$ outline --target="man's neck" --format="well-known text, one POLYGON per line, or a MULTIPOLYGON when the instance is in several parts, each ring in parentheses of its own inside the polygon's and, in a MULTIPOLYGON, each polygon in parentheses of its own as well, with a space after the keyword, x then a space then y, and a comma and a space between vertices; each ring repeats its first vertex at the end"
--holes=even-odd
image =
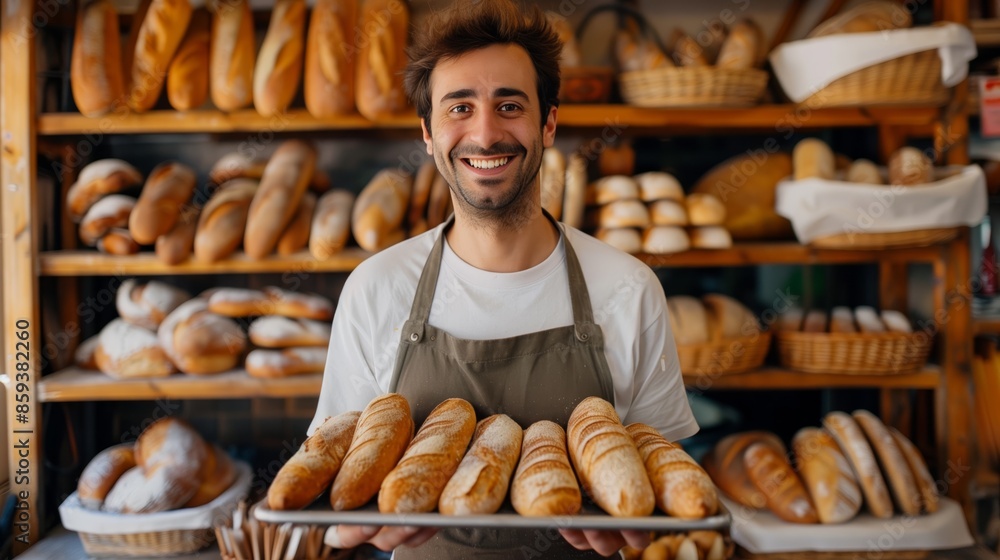
POLYGON ((482 227, 478 224, 473 224, 456 212, 455 222, 448 232, 446 237, 450 247, 457 256, 472 266, 485 271, 504 273, 523 271, 539 264, 550 255, 558 243, 559 235, 554 226, 540 211, 535 214, 521 227, 515 230, 482 227))

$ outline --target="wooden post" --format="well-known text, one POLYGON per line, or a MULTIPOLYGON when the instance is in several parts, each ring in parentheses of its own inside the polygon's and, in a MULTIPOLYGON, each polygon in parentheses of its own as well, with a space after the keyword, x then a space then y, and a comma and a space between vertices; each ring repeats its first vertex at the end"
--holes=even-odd
MULTIPOLYGON (((882 261, 879 266, 879 304, 881 309, 907 312, 908 294, 908 267, 906 263, 882 261)), ((912 409, 913 404, 909 390, 884 388, 880 391, 881 401, 881 417, 885 423, 895 427, 908 437, 912 437, 913 416, 912 409)))
POLYGON ((34 2, 27 0, 0 0, 0 11, 3 15, 0 27, 0 49, 3 53, 3 63, 0 67, 0 157, 4 161, 0 173, 0 194, 2 213, 3 300, 5 339, 3 371, 8 377, 7 406, 10 445, 8 450, 11 476, 11 493, 17 497, 13 531, 13 553, 18 555, 38 540, 42 515, 40 509, 42 502, 40 477, 43 470, 41 462, 40 405, 36 392, 40 347, 36 265, 37 259, 37 223, 34 219, 36 191, 36 148, 34 132, 36 108, 34 44, 35 32, 32 21, 34 2))

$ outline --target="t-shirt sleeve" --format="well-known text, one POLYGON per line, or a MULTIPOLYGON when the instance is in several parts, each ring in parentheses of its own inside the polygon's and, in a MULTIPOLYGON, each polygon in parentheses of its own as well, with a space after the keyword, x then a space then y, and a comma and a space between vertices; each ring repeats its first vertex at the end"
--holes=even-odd
POLYGON ((632 403, 624 420, 625 424, 640 422, 655 427, 668 441, 677 441, 694 435, 700 429, 689 405, 679 365, 676 348, 667 313, 665 297, 659 294, 662 306, 654 321, 642 332, 639 342, 639 359, 636 365, 634 384, 635 391, 632 403))

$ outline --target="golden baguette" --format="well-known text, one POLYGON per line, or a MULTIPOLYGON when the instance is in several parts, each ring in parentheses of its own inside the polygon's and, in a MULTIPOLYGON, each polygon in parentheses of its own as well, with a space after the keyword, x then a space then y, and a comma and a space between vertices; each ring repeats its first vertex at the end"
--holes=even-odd
POLYGON ((521 458, 514 476, 511 489, 511 500, 514 508, 520 515, 535 516, 572 515, 580 510, 582 502, 581 492, 568 457, 565 432, 561 426, 550 421, 540 421, 531 425, 524 433, 521 458))
POLYGON ((506 415, 497 414, 480 421, 476 428, 470 448, 441 494, 438 505, 440 513, 447 515, 461 515, 493 513, 499 509, 506 497, 509 483, 520 454, 523 433, 519 425, 506 415))
POLYGON ((669 442, 655 429, 645 424, 633 423, 625 428, 634 441, 642 458, 655 493, 657 506, 666 514, 675 517, 689 519, 699 519, 714 515, 718 510, 718 497, 716 489, 708 475, 679 445, 669 442))

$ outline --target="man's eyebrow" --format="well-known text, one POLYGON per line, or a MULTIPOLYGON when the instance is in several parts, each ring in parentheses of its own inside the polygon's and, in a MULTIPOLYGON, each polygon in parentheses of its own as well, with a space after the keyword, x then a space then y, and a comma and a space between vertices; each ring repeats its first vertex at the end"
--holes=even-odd
MULTIPOLYGON (((501 87, 493 90, 493 97, 518 97, 528 101, 528 95, 523 91, 516 88, 505 87, 501 87)), ((465 88, 446 93, 440 100, 440 102, 459 99, 465 99, 477 96, 476 92, 471 88, 465 88)))
POLYGON ((473 97, 475 96, 475 91, 470 88, 466 88, 453 91, 446 94, 441 98, 440 102, 458 99, 463 99, 473 97))
POLYGON ((518 97, 523 98, 526 102, 528 99, 528 95, 524 91, 514 88, 502 87, 494 90, 494 97, 518 97))

